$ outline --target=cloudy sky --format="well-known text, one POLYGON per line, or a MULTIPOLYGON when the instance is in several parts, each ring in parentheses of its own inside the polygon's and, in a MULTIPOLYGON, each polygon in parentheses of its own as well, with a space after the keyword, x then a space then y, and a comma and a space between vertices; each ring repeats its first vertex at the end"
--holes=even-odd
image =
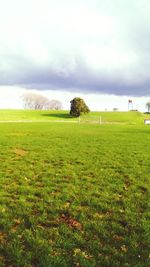
POLYGON ((81 96, 86 100, 91 109, 111 109, 114 107, 125 110, 127 109, 127 102, 129 98, 133 99, 135 108, 144 109, 146 101, 150 99, 150 0, 34 0, 0 0, 0 108, 21 108, 22 104, 20 98, 21 94, 27 90, 40 93, 54 99, 62 100, 64 108, 69 108, 69 101, 76 96, 81 96))

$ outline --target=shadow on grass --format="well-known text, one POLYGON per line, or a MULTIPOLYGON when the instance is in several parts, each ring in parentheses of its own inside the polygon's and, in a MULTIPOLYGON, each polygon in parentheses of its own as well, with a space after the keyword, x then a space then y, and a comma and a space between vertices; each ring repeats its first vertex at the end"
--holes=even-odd
POLYGON ((55 113, 53 114, 41 114, 41 115, 46 117, 53 118, 66 119, 70 118, 71 120, 72 116, 69 115, 71 114, 65 114, 61 113, 63 114, 59 113, 60 114, 55 113))

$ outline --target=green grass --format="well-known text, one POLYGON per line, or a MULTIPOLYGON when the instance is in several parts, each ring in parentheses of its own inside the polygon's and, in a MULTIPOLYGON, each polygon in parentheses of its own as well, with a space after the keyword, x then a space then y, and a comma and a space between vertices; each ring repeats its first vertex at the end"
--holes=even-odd
POLYGON ((86 120, 90 122, 90 117, 91 119, 91 121, 97 119, 97 121, 98 123, 100 116, 101 118, 102 123, 112 123, 129 124, 137 124, 142 123, 143 125, 143 120, 147 118, 150 118, 150 116, 147 115, 149 114, 144 114, 139 112, 135 112, 129 111, 131 112, 92 112, 87 115, 83 116, 83 120, 84 122, 84 117, 88 119, 86 120))
POLYGON ((74 119, 69 116, 69 111, 52 111, 30 110, 13 110, 9 109, 11 110, 0 110, 0 121, 43 121, 66 120, 70 119, 68 120, 74 119))
POLYGON ((148 267, 150 263, 150 239, 149 206, 150 144, 150 126, 141 124, 142 120, 134 125, 101 125, 91 124, 53 123, 0 123, 0 156, 1 160, 0 171, 0 266, 25 267, 37 266, 42 267, 80 266, 87 267, 91 266, 122 267, 148 267))
MULTIPOLYGON (((78 123, 78 118, 74 118, 70 117, 69 112, 70 111, 42 111, 36 110, 38 111, 30 110, 13 110, 9 109, 11 110, 0 110, 0 121, 26 121, 43 122, 48 121, 46 122, 57 121, 77 121, 78 123)), ((106 123, 137 124, 142 123, 143 125, 143 120, 146 118, 150 118, 150 115, 141 113, 139 112, 90 112, 90 113, 86 115, 81 117, 81 122, 88 122, 90 123, 95 122, 99 123, 99 120, 101 116, 102 123, 106 123)))

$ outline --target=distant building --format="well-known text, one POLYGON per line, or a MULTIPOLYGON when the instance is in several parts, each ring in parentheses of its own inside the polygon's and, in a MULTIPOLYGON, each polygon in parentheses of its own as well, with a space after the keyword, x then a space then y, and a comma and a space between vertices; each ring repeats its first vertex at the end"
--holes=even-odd
POLYGON ((133 102, 130 98, 128 101, 128 111, 131 110, 133 110, 133 102))

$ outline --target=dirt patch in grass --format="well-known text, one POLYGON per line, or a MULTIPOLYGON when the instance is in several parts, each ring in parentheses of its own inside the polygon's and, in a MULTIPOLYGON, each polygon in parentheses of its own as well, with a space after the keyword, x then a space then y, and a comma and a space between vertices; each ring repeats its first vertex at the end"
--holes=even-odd
POLYGON ((77 230, 82 230, 82 226, 76 219, 71 217, 70 215, 66 214, 62 214, 59 220, 60 220, 60 222, 67 224, 69 227, 79 229, 77 230))
POLYGON ((19 156, 25 156, 28 152, 26 150, 19 148, 15 148, 14 150, 13 148, 13 153, 14 153, 19 156))
POLYGON ((6 243, 7 235, 4 233, 0 231, 0 244, 2 244, 6 243))

